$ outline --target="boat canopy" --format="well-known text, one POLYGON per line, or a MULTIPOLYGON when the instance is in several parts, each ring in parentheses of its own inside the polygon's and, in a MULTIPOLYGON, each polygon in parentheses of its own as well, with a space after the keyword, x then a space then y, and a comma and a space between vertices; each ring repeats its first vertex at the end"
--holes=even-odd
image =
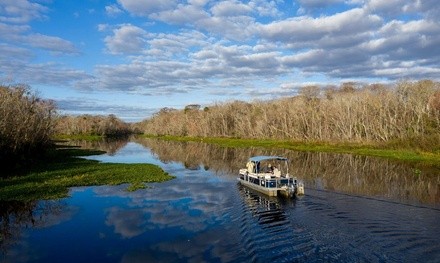
POLYGON ((288 159, 284 157, 280 156, 254 156, 249 159, 249 161, 258 162, 264 161, 267 160, 272 160, 287 161, 288 159))

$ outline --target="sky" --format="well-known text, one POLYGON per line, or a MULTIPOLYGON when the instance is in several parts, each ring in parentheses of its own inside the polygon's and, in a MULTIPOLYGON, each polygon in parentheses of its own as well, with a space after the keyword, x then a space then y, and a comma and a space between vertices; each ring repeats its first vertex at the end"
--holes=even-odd
POLYGON ((276 99, 297 94, 299 88, 309 85, 336 85, 350 81, 362 83, 393 83, 403 80, 440 79, 440 1, 436 0, 254 0, 238 1, 186 0, 0 0, 0 85, 27 84, 42 98, 56 101, 60 114, 113 114, 128 122, 136 122, 150 117, 164 107, 182 109, 187 105, 198 104, 203 107, 235 100, 248 101, 276 99))

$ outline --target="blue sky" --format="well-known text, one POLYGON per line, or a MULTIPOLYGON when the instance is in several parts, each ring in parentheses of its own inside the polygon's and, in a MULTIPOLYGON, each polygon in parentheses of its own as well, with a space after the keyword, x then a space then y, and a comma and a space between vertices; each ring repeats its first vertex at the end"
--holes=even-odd
POLYGON ((436 0, 321 0, 272 1, 254 0, 241 1, 179 0, 1 0, 0 5, 0 80, 2 84, 20 83, 29 85, 44 98, 56 100, 60 113, 75 114, 114 114, 126 121, 139 121, 165 107, 181 109, 190 104, 210 105, 235 100, 264 100, 294 95, 301 86, 337 84, 348 81, 367 83, 425 79, 440 80, 440 2, 436 0))

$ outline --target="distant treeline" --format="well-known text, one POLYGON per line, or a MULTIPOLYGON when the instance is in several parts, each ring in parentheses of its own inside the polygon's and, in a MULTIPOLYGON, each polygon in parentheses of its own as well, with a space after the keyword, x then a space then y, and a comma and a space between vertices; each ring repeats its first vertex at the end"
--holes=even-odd
POLYGON ((339 86, 329 86, 325 87, 311 86, 303 87, 297 96, 269 101, 235 101, 202 108, 198 105, 188 105, 183 111, 170 108, 163 108, 151 118, 137 124, 137 128, 147 134, 162 135, 214 137, 262 138, 313 142, 384 143, 402 145, 414 148, 422 148, 426 150, 439 149, 440 141, 440 83, 428 80, 414 82, 404 81, 389 85, 376 84, 368 85, 361 85, 354 83, 345 83, 339 86))
POLYGON ((34 157, 39 155, 50 145, 53 132, 54 122, 56 115, 56 108, 53 102, 49 100, 41 100, 36 94, 32 93, 29 87, 21 85, 15 86, 0 86, 0 163, 3 166, 2 171, 12 169, 17 164, 25 163, 34 157))
MULTIPOLYGON (((130 125, 117 118, 115 115, 101 116, 84 115, 78 116, 59 116, 56 110, 56 106, 53 101, 40 99, 28 86, 23 85, 5 86, 0 86, 0 163, 3 171, 24 167, 38 159, 53 145, 52 139, 54 134, 73 135, 96 135, 108 137, 113 137, 131 134, 132 132, 130 125)), ((0 178, 3 174, 4 173, 0 173, 0 178)))
POLYGON ((108 137, 114 137, 127 135, 133 132, 132 131, 130 125, 117 118, 115 115, 111 114, 107 116, 95 115, 65 116, 60 116, 56 121, 56 133, 66 135, 96 135, 108 137))

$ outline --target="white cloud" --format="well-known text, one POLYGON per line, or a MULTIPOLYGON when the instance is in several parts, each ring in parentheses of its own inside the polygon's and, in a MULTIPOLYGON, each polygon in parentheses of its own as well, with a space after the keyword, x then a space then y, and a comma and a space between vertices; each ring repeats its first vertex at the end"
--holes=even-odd
POLYGON ((107 36, 104 40, 106 46, 110 53, 115 54, 134 54, 142 52, 142 51, 145 46, 145 38, 149 35, 146 31, 136 26, 129 24, 124 24, 113 30, 113 36, 107 36))
POLYGON ((27 60, 28 58, 32 57, 32 53, 30 50, 23 48, 9 45, 0 43, 0 60, 9 60, 11 56, 15 58, 15 60, 19 59, 23 59, 27 60))
MULTIPOLYGON (((117 65, 100 65, 96 67, 100 86, 104 89, 125 90, 130 92, 152 95, 181 92, 186 93, 193 89, 214 89, 219 86, 224 89, 229 86, 240 87, 241 91, 234 90, 234 93, 243 93, 250 90, 256 91, 255 80, 261 83, 269 79, 275 80, 281 76, 294 78, 296 71, 308 74, 321 74, 325 76, 339 78, 376 77, 386 77, 388 71, 390 79, 400 75, 388 69, 401 68, 410 65, 418 68, 420 74, 424 70, 432 75, 432 62, 423 58, 434 54, 428 52, 438 40, 432 36, 438 33, 438 23, 419 20, 407 22, 396 20, 385 23, 381 16, 373 14, 364 8, 354 8, 335 14, 316 17, 304 16, 275 21, 264 24, 256 20, 252 15, 259 14, 256 7, 262 5, 261 1, 251 1, 246 5, 236 1, 226 1, 212 4, 208 10, 208 3, 203 1, 177 5, 173 8, 152 13, 149 18, 172 24, 190 26, 191 30, 181 29, 175 33, 147 33, 142 29, 132 25, 121 25, 105 40, 108 50, 114 54, 136 54, 129 62, 117 65), (402 59, 405 63, 397 65, 391 61, 402 59), (256 36, 264 37, 256 42, 251 41, 256 36), (420 47, 413 51, 414 45, 420 47)), ((309 8, 318 8, 325 2, 316 1, 307 3, 309 8)), ((283 82, 276 82, 275 87, 283 86, 283 82)))
POLYGON ((173 0, 118 0, 118 3, 126 10, 133 14, 141 16, 147 16, 153 13, 157 12, 171 9, 177 6, 177 1, 173 0))
POLYGON ((20 40, 20 36, 30 30, 30 27, 27 25, 10 25, 3 23, 0 22, 0 40, 4 42, 11 42, 13 43, 20 40))
POLYGON ((254 35, 255 31, 255 20, 253 17, 245 16, 240 16, 236 17, 227 17, 223 18, 217 17, 212 17, 198 21, 196 27, 201 30, 209 32, 212 34, 223 37, 227 39, 238 41, 243 41, 247 40, 254 35))
POLYGON ((419 59, 423 58, 427 59, 432 58, 438 58, 438 47, 440 44, 440 24, 430 21, 423 20, 404 22, 393 20, 386 24, 379 30, 377 32, 376 38, 364 43, 363 46, 369 54, 382 54, 394 60, 419 59))
POLYGON ((107 24, 98 24, 97 29, 98 31, 102 32, 108 30, 110 26, 107 24))
MULTIPOLYGON (((67 85, 85 91, 99 90, 124 92, 153 96, 157 95, 190 94, 196 90, 221 97, 242 96, 249 92, 267 97, 275 88, 281 95, 280 87, 287 87, 290 82, 312 83, 315 76, 333 81, 343 79, 387 79, 419 77, 438 79, 438 65, 440 61, 440 22, 438 16, 440 10, 437 0, 410 1, 400 0, 381 1, 375 0, 298 0, 293 6, 291 2, 278 0, 219 1, 205 0, 120 0, 94 8, 106 12, 92 26, 104 37, 73 42, 57 34, 52 27, 38 32, 29 21, 40 20, 45 23, 53 23, 50 10, 57 5, 47 6, 41 1, 5 0, 0 2, 0 78, 12 78, 32 85, 37 84, 67 85), (63 55, 79 55, 68 58, 76 63, 83 53, 88 55, 92 47, 105 52, 99 55, 105 59, 87 65, 91 73, 65 65, 63 55), (295 15, 297 8, 302 8, 306 16, 295 15), (120 15, 124 11, 131 16, 120 15), (104 50, 99 44, 106 45, 104 50)), ((99 17, 103 13, 95 12, 93 16, 99 17)), ((89 14, 82 12, 83 19, 89 14)), ((78 10, 68 10, 70 14, 78 10)))
POLYGON ((145 50, 144 54, 151 56, 153 60, 169 59, 173 59, 187 60, 191 55, 191 50, 197 50, 202 48, 205 46, 210 45, 209 39, 203 33, 196 31, 185 31, 178 34, 163 34, 163 33, 152 36, 148 43, 150 48, 149 50, 145 50))
POLYGON ((363 7, 367 12, 381 15, 385 18, 383 20, 399 18, 403 15, 408 15, 418 17, 422 17, 428 19, 437 21, 439 20, 440 6, 437 0, 415 0, 411 1, 403 0, 390 0, 386 1, 376 0, 366 0, 362 1, 357 1, 364 6, 363 7))
MULTIPOLYGON (((117 116, 125 121, 140 121, 146 116, 150 116, 161 109, 159 108, 147 108, 149 105, 125 105, 121 102, 125 100, 112 101, 111 103, 102 99, 90 98, 83 91, 83 96, 77 97, 64 97, 61 99, 55 99, 58 109, 63 112, 68 114, 79 115, 92 111, 96 114, 102 115, 117 114, 117 116)), ((104 97, 109 95, 107 91, 97 93, 95 89, 94 95, 104 97)), ((113 96, 121 98, 121 94, 117 92, 113 96)), ((123 94, 126 98, 127 94, 123 94)))
POLYGON ((366 3, 366 8, 374 12, 385 13, 395 12, 397 8, 402 8, 403 4, 407 1, 403 0, 389 0, 385 1, 381 0, 369 0, 367 4, 366 3))
MULTIPOLYGON (((217 4, 213 8, 217 15, 213 15, 200 7, 199 6, 179 4, 175 9, 171 9, 155 13, 150 15, 150 18, 162 21, 170 24, 187 26, 196 28, 198 30, 219 36, 234 40, 242 40, 252 36, 254 32, 255 18, 250 16, 241 14, 243 11, 232 9, 230 7, 230 3, 228 2, 219 8, 217 4)), ((243 7, 250 9, 246 6, 243 5, 243 7)))
POLYGON ((354 36, 364 32, 378 28, 381 23, 380 17, 366 14, 362 9, 353 9, 330 16, 316 18, 308 17, 300 17, 273 22, 265 25, 258 25, 258 31, 262 37, 271 41, 278 41, 297 45, 302 42, 307 43, 310 41, 314 41, 319 40, 327 36, 336 37, 349 35, 354 36))
POLYGON ((202 7, 206 5, 210 0, 188 0, 188 3, 191 5, 202 7))
POLYGON ((440 75, 440 69, 437 67, 409 66, 411 67, 396 67, 380 69, 381 68, 374 69, 374 74, 378 76, 382 76, 388 78, 395 79, 399 79, 406 78, 409 74, 414 78, 422 79, 423 78, 430 78, 434 79, 438 76, 440 75))
POLYGON ((197 6, 191 5, 178 5, 177 8, 156 13, 151 15, 151 18, 166 22, 166 23, 183 25, 188 24, 197 23, 198 20, 204 19, 209 17, 208 13, 204 11, 204 10, 197 6))
POLYGON ((257 12, 258 15, 262 16, 273 17, 277 17, 282 15, 283 10, 279 10, 277 4, 282 2, 284 1, 276 1, 256 0, 250 0, 248 4, 253 10, 257 12))
POLYGON ((70 68, 60 64, 52 63, 47 63, 33 64, 24 59, 20 60, 3 60, 0 55, 0 73, 5 77, 9 78, 15 82, 35 84, 42 85, 40 84, 60 86, 69 86, 79 81, 92 78, 93 77, 83 71, 70 68))
POLYGON ((0 22, 17 23, 26 23, 32 20, 37 19, 42 19, 46 17, 44 13, 48 12, 48 8, 42 5, 37 3, 24 0, 2 0, 0 3, 0 22))
POLYGON ((211 8, 211 11, 214 16, 236 16, 245 15, 251 13, 252 9, 251 7, 240 2, 234 0, 230 0, 228 1, 223 1, 219 2, 211 8))
POLYGON ((306 8, 322 8, 330 6, 335 4, 342 3, 346 0, 297 0, 297 1, 301 7, 306 8))
POLYGON ((37 3, 30 2, 25 0, 5 0, 0 3, 0 31, 1 41, 14 45, 40 48, 58 54, 78 54, 79 52, 72 42, 66 40, 56 36, 50 36, 32 32, 32 28, 26 24, 32 20, 46 18, 44 14, 48 11, 48 8, 37 3))
POLYGON ((79 52, 73 44, 72 42, 63 39, 58 37, 43 35, 38 33, 34 33, 26 36, 22 38, 23 40, 31 46, 41 48, 59 54, 78 54, 79 52))
POLYGON ((112 5, 105 6, 105 10, 107 15, 113 17, 114 17, 124 12, 116 5, 114 4, 112 5))

